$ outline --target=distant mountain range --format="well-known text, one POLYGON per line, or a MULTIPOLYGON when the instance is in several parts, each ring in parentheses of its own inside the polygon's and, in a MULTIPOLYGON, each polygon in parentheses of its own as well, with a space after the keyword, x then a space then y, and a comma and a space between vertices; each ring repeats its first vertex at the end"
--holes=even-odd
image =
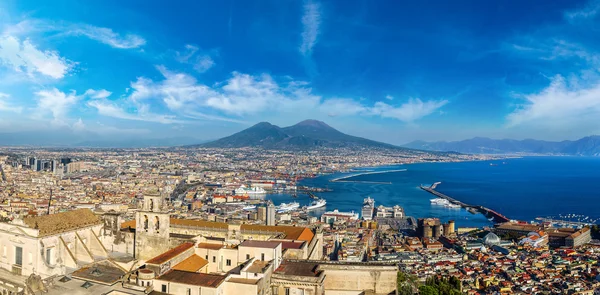
POLYGON ((474 138, 460 141, 444 142, 446 141, 435 142, 415 141, 402 146, 409 148, 433 151, 450 151, 462 153, 479 154, 553 154, 568 155, 591 156, 600 156, 600 136, 589 136, 573 141, 563 141, 557 142, 528 139, 524 140, 517 140, 505 139, 499 140, 481 137, 474 138))
POLYGON ((323 147, 337 148, 342 147, 377 148, 396 149, 405 149, 400 147, 363 138, 345 134, 335 129, 323 122, 315 120, 306 120, 294 125, 283 128, 266 122, 262 122, 232 135, 207 143, 196 145, 195 146, 223 148, 258 147, 269 149, 309 149, 323 147))

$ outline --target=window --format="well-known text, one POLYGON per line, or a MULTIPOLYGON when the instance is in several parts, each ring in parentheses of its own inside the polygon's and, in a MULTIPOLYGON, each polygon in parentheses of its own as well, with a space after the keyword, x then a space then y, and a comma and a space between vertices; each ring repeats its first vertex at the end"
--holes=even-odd
POLYGON ((161 288, 161 292, 166 293, 167 293, 167 285, 163 284, 161 288))
POLYGON ((264 261, 265 259, 265 254, 263 253, 261 253, 261 261, 264 261))
POLYGON ((232 260, 228 259, 226 261, 226 266, 231 266, 231 261, 232 260))
POLYGON ((246 260, 249 260, 250 258, 250 254, 246 254, 246 260))
POLYGON ((147 231, 148 231, 148 216, 146 215, 144 215, 144 230, 147 231))
POLYGON ((272 294, 275 295, 279 295, 279 287, 275 286, 272 288, 273 293, 272 291, 272 294))
POLYGON ((216 263, 216 256, 213 256, 213 263, 216 263))
POLYGON ((52 248, 47 248, 46 251, 46 263, 50 265, 52 264, 52 258, 51 260, 52 254, 52 248))
POLYGON ((208 262, 209 257, 208 253, 205 257, 205 258, 208 262))
POLYGON ((285 295, 290 295, 290 289, 289 288, 285 288, 285 295))
POLYGON ((157 216, 155 216, 155 229, 156 233, 159 233, 160 228, 160 224, 159 217, 157 216))
POLYGON ((191 295, 191 290, 189 287, 186 291, 186 295, 191 295))
POLYGON ((22 266, 23 254, 23 248, 21 247, 15 247, 15 265, 22 266))

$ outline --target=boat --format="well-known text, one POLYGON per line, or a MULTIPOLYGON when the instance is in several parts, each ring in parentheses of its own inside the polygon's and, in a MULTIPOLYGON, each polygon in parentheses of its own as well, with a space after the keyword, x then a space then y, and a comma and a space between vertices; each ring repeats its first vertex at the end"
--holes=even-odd
POLYGON ((446 203, 448 204, 444 204, 445 209, 446 208, 457 209, 461 208, 461 206, 457 204, 451 203, 446 203))
POLYGON ((287 212, 292 211, 299 208, 300 206, 300 204, 296 202, 293 202, 288 204, 284 203, 280 204, 281 205, 276 208, 277 212, 278 213, 283 213, 287 212))
POLYGON ((243 210, 255 210, 256 208, 256 206, 254 205, 251 205, 243 207, 243 210))
POLYGON ((318 200, 313 200, 310 204, 310 205, 305 208, 308 210, 314 210, 325 206, 326 204, 327 203, 325 199, 316 199, 318 200))
POLYGON ((373 198, 368 197, 366 198, 365 198, 363 202, 363 206, 361 210, 361 214, 364 220, 370 220, 372 219, 374 214, 374 210, 375 206, 374 207, 375 202, 373 198))
POLYGON ((242 195, 251 195, 266 194, 266 191, 261 187, 253 187, 239 186, 241 187, 235 190, 235 194, 242 195))
POLYGON ((451 203, 447 200, 442 198, 436 198, 434 199, 430 199, 430 203, 433 205, 444 205, 449 204, 451 203))

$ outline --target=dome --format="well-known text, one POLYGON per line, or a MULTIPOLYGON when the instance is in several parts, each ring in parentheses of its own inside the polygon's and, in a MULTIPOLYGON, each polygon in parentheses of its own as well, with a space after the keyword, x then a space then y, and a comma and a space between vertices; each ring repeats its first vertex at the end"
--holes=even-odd
POLYGON ((483 240, 484 244, 488 245, 488 246, 500 244, 501 240, 496 234, 490 232, 485 236, 483 240))

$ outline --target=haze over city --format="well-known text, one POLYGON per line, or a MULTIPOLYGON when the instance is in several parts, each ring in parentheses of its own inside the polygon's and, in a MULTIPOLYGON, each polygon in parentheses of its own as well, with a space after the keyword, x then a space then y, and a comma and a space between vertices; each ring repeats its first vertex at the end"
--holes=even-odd
POLYGON ((175 142, 192 143, 220 138, 264 121, 281 126, 289 126, 305 119, 319 119, 343 132, 397 145, 416 140, 459 140, 479 136, 497 138, 561 140, 574 139, 600 133, 596 118, 600 115, 597 45, 595 34, 599 4, 595 1, 504 1, 500 3, 469 1, 433 5, 412 2, 332 1, 257 2, 228 0, 216 2, 201 1, 166 7, 159 1, 48 2, 30 1, 2 1, 0 7, 0 129, 14 140, 5 144, 75 143, 92 140, 116 141, 171 138, 186 138, 175 142))

